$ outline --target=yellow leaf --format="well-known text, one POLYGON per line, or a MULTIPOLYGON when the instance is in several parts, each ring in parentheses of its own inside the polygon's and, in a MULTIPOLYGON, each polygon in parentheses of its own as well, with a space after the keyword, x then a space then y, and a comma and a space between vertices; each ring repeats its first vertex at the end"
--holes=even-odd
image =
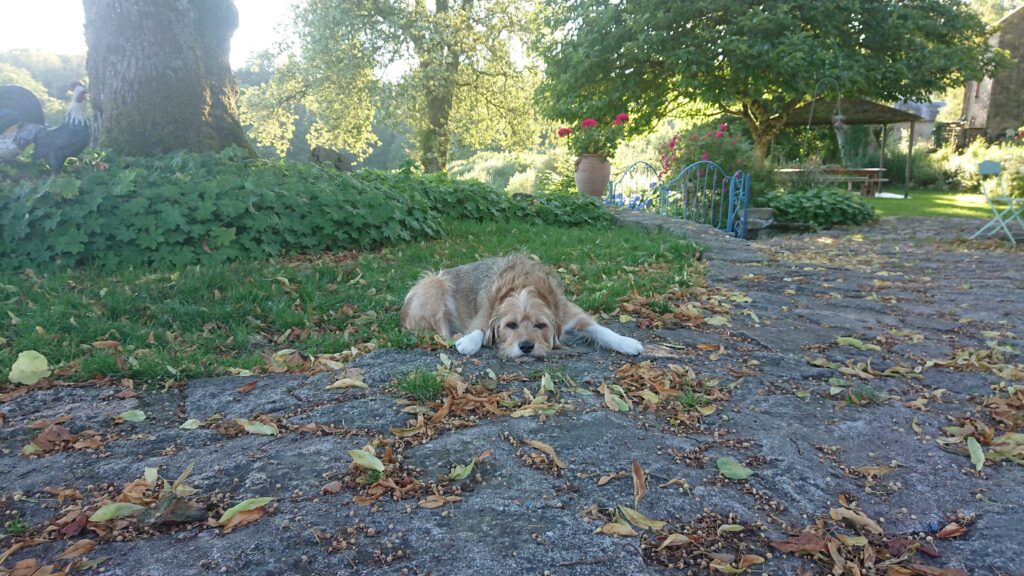
POLYGON ((626 524, 617 522, 609 522, 593 532, 620 537, 634 537, 639 535, 633 528, 626 524))
POLYGON ((10 382, 17 384, 32 385, 51 374, 48 365, 47 359, 41 354, 34 350, 28 350, 20 353, 11 368, 8 378, 10 382))
POLYGON ((618 508, 627 521, 641 529, 661 530, 666 524, 666 522, 649 518, 634 509, 624 506, 618 508))
POLYGON ((688 537, 682 534, 673 533, 668 535, 664 541, 658 546, 657 550, 661 550, 669 546, 678 546, 692 542, 688 537))
POLYGON ((357 379, 349 377, 344 377, 325 387, 328 390, 336 389, 359 388, 368 388, 368 385, 357 379))
POLYGON ((264 507, 275 499, 271 497, 260 497, 256 498, 247 499, 232 507, 225 511, 218 521, 218 525, 225 526, 237 513, 249 511, 264 507))
POLYGON ((383 462, 369 452, 364 450, 349 450, 348 453, 355 463, 359 466, 368 469, 382 472, 385 468, 383 462))

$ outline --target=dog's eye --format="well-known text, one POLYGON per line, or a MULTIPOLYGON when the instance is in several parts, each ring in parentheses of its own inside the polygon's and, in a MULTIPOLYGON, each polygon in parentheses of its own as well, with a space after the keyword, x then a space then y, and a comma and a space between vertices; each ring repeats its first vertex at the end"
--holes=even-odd
POLYGON ((505 327, 511 330, 515 330, 518 328, 518 324, 515 322, 508 322, 505 327))
POLYGON ((538 323, 534 325, 534 328, 538 330, 544 330, 547 326, 547 324, 543 323, 538 323))

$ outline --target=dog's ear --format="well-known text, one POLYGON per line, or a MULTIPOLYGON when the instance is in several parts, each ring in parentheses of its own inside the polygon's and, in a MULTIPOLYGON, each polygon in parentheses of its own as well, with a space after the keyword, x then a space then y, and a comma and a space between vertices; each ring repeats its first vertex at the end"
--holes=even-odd
POLYGON ((491 347, 495 346, 498 340, 497 331, 498 333, 498 319, 495 317, 490 320, 487 330, 485 332, 484 346, 491 347))

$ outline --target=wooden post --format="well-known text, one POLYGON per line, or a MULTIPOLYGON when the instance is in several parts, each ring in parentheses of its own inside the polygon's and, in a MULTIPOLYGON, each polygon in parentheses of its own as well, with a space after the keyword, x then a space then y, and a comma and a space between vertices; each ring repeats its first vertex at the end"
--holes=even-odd
POLYGON ((915 121, 910 121, 910 128, 908 148, 905 171, 904 198, 909 198, 909 187, 912 174, 912 158, 915 136, 915 121))
POLYGON ((876 194, 882 192, 883 180, 885 176, 884 170, 885 168, 885 152, 886 136, 887 124, 883 124, 880 139, 880 145, 879 150, 880 154, 879 167, 881 170, 879 174, 878 190, 876 194))

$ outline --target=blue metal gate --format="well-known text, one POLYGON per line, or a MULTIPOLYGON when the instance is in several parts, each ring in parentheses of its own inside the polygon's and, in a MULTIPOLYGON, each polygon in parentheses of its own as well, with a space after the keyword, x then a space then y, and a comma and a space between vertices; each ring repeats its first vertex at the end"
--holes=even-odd
POLYGON ((651 211, 709 225, 740 238, 745 238, 750 188, 750 176, 740 171, 729 174, 712 160, 701 160, 686 167, 677 176, 663 183, 656 170, 650 163, 635 162, 609 183, 609 195, 604 204, 638 210, 651 211))

